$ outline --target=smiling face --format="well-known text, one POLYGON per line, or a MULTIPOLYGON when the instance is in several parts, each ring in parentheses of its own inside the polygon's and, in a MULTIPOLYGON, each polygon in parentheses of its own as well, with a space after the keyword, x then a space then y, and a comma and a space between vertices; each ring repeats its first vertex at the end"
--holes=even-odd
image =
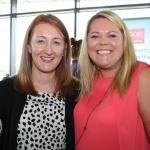
POLYGON ((99 67, 101 71, 106 70, 111 70, 113 73, 113 71, 120 63, 122 59, 123 53, 123 35, 119 28, 112 22, 109 20, 105 18, 98 18, 92 22, 90 26, 88 36, 87 34, 87 39, 88 53, 93 62, 99 67))
POLYGON ((34 28, 31 39, 30 44, 28 47, 28 52, 31 53, 32 57, 32 73, 35 72, 49 73, 57 71, 56 70, 56 68, 59 64, 63 56, 65 48, 66 48, 66 44, 65 44, 63 35, 59 32, 54 27, 47 23, 42 23, 40 24, 39 24, 34 28))

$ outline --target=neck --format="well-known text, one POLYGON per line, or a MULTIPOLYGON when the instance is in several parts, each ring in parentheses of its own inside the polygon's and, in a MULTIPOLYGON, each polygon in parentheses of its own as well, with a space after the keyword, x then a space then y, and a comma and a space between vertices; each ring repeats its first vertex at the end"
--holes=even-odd
POLYGON ((114 72, 112 71, 113 72, 109 71, 104 71, 100 70, 99 72, 99 76, 102 77, 107 78, 108 77, 112 77, 114 72))
POLYGON ((99 68, 99 76, 106 78, 111 77, 113 77, 114 73, 116 72, 117 68, 105 68, 107 69, 103 68, 99 68))
POLYGON ((49 73, 50 74, 46 73, 38 73, 32 72, 32 78, 35 89, 39 92, 49 93, 53 93, 55 91, 56 83, 55 72, 49 73))

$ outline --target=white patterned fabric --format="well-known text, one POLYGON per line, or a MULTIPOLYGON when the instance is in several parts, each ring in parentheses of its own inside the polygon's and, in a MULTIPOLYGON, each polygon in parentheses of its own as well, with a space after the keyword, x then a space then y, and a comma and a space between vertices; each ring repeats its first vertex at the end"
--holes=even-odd
POLYGON ((17 143, 17 150, 65 150, 66 146, 66 139, 65 141, 66 135, 65 114, 65 98, 61 99, 58 96, 59 93, 55 94, 50 94, 40 93, 41 97, 35 96, 27 95, 27 100, 23 111, 18 124, 17 143))

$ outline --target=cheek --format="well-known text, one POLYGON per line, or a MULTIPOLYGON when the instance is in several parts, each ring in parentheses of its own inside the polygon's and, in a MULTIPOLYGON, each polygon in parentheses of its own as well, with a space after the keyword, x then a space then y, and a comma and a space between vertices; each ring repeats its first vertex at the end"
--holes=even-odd
POLYGON ((123 56, 124 52, 123 44, 120 42, 114 44, 115 49, 115 53, 116 53, 118 59, 119 59, 123 56))
POLYGON ((35 54, 40 52, 40 50, 41 52, 43 48, 35 45, 32 45, 31 52, 32 53, 34 53, 35 54))
POLYGON ((89 49, 88 50, 88 54, 91 60, 92 59, 93 60, 95 56, 94 51, 93 51, 89 49))
POLYGON ((120 52, 123 53, 124 52, 124 48, 122 43, 121 43, 117 45, 118 47, 119 50, 120 48, 120 52))
POLYGON ((117 41, 112 42, 111 45, 116 49, 120 49, 118 50, 123 51, 123 42, 119 41, 121 42, 117 41))
POLYGON ((88 50, 95 50, 93 49, 97 46, 98 42, 99 41, 93 40, 88 40, 87 43, 88 50))
POLYGON ((64 55, 66 50, 64 49, 58 49, 60 50, 55 50, 54 53, 59 57, 63 56, 64 55))
POLYGON ((93 58, 94 54, 93 52, 95 52, 97 44, 97 41, 91 39, 87 41, 87 46, 88 54, 91 59, 93 58))

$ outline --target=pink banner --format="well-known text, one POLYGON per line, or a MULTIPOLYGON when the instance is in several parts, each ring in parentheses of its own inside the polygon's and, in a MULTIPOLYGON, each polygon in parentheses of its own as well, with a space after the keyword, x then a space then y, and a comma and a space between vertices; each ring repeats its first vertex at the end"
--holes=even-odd
POLYGON ((145 29, 143 28, 139 29, 129 29, 130 35, 131 33, 131 37, 132 39, 134 44, 144 44, 145 39, 144 41, 145 36, 144 38, 145 34, 145 29))

